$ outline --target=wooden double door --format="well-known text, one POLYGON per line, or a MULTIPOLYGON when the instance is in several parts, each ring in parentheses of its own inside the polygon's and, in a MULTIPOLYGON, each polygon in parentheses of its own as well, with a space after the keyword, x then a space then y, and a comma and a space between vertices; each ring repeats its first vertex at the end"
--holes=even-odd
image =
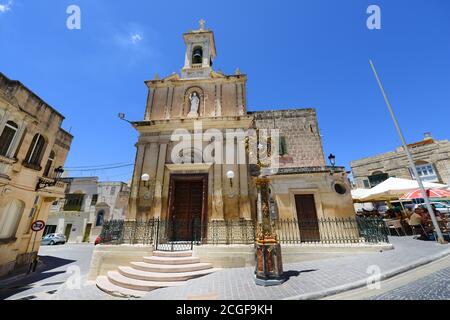
POLYGON ((173 175, 171 178, 171 190, 169 198, 170 205, 169 216, 169 223, 171 227, 170 237, 172 241, 185 241, 200 240, 202 233, 202 226, 206 216, 207 202, 207 175, 173 175))
POLYGON ((320 237, 319 222, 316 208, 315 199, 313 194, 304 194, 300 195, 295 195, 295 201, 297 214, 297 218, 300 234, 301 242, 316 242, 320 241, 320 237))

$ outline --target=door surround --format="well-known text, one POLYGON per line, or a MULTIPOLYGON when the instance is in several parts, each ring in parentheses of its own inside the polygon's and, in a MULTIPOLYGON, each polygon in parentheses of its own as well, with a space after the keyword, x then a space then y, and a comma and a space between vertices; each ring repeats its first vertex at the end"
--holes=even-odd
POLYGON ((203 238, 206 233, 206 229, 208 218, 208 184, 209 174, 205 173, 198 173, 180 174, 170 174, 169 195, 167 213, 166 217, 170 220, 172 218, 174 206, 176 195, 174 194, 175 190, 175 186, 176 182, 183 181, 201 181, 203 185, 202 188, 202 206, 201 217, 200 217, 202 229, 201 232, 201 238, 203 238))

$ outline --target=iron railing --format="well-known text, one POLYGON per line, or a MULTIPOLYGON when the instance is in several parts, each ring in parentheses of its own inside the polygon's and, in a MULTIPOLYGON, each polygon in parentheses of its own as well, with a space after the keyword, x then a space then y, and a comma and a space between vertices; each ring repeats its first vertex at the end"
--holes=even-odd
MULTIPOLYGON (((198 220, 176 222, 157 219, 148 219, 150 220, 126 221, 113 220, 104 222, 101 234, 102 243, 115 244, 153 244, 160 250, 189 250, 195 245, 207 244, 214 245, 253 244, 255 240, 256 225, 255 221, 243 220, 229 220, 211 221, 204 225, 198 220)), ((285 219, 278 219, 273 221, 273 227, 279 241, 283 245, 310 243, 339 244, 352 243, 388 243, 388 232, 382 219, 375 217, 353 217, 349 218, 329 218, 309 220, 285 219)))

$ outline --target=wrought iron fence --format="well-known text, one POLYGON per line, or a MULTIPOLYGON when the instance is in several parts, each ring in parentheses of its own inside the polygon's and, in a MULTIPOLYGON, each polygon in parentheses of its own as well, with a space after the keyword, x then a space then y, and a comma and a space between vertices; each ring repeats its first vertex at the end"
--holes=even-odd
POLYGON ((335 244, 354 243, 388 243, 388 233, 385 227, 382 219, 374 218, 348 217, 350 218, 327 218, 307 220, 287 219, 278 219, 273 221, 276 234, 281 244, 319 243, 335 244))
MULTIPOLYGON (((256 221, 240 220, 229 220, 211 221, 204 225, 198 220, 176 222, 157 219, 150 219, 143 221, 124 221, 112 220, 104 223, 101 235, 102 242, 110 244, 153 244, 160 250, 189 250, 195 245, 209 244, 214 245, 253 244, 255 241, 256 221)), ((285 219, 278 219, 273 221, 274 230, 281 244, 323 243, 330 244, 361 243, 388 243, 388 232, 382 219, 374 217, 352 217, 350 218, 330 218, 309 220, 285 219)))
POLYGON ((242 219, 238 220, 224 220, 212 221, 208 223, 207 228, 207 235, 206 242, 207 244, 220 245, 243 244, 253 244, 255 241, 255 222, 247 220, 242 219))

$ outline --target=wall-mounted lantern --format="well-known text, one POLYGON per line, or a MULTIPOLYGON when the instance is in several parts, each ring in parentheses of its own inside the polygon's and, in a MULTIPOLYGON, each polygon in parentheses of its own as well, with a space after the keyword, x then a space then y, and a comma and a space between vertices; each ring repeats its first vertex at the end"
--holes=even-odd
POLYGON ((148 188, 149 190, 150 186, 149 183, 150 179, 150 175, 146 173, 144 173, 141 177, 141 181, 144 182, 144 186, 148 188))
POLYGON ((333 175, 335 170, 336 159, 335 155, 331 154, 330 154, 328 158, 330 162, 332 168, 330 174, 331 175, 333 175))
POLYGON ((42 177, 38 179, 38 182, 35 190, 37 191, 44 188, 49 187, 55 186, 60 180, 61 182, 61 178, 64 172, 64 170, 62 166, 58 166, 55 170, 54 169, 55 175, 53 179, 43 178, 42 177))
POLYGON ((230 182, 230 186, 232 189, 233 185, 233 180, 235 176, 235 175, 234 171, 230 170, 231 171, 228 171, 226 175, 230 182))

